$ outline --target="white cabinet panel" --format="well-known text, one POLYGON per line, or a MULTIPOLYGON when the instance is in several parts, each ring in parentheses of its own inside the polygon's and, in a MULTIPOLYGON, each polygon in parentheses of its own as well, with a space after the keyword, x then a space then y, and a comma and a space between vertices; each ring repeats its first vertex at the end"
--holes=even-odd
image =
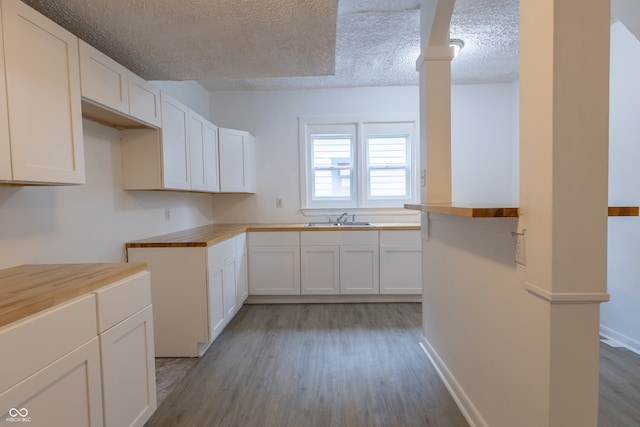
POLYGON ((225 315, 223 290, 224 284, 224 263, 223 261, 209 270, 208 290, 209 312, 210 336, 211 340, 215 339, 222 331, 225 325, 225 315))
POLYGON ((420 230, 403 230, 389 231, 381 230, 380 235, 380 294, 414 294, 418 295, 422 293, 421 263, 422 263, 420 230))
POLYGON ((156 87, 128 70, 128 74, 129 110, 129 114, 133 117, 155 127, 161 127, 162 123, 161 108, 161 99, 160 90, 156 87))
POLYGON ((219 138, 220 192, 254 193, 256 184, 255 171, 255 141, 252 135, 245 131, 223 128, 218 128, 219 138))
POLYGON ((17 0, 3 0, 2 5, 2 29, 3 33, 7 108, 9 116, 9 137, 11 150, 12 180, 17 182, 58 183, 76 184, 85 182, 80 83, 78 51, 78 38, 34 10, 17 0))
POLYGON ((142 426, 156 409, 155 359, 153 349, 153 333, 152 310, 151 305, 127 318, 100 335, 105 426, 142 426))
POLYGON ((97 335, 96 304, 94 295, 86 295, 76 299, 63 303, 22 320, 0 328, 0 393, 81 345, 89 341, 97 335), (43 340, 43 337, 56 337, 51 340, 43 340), (82 322, 77 321, 82 318, 82 322))
POLYGON ((162 104, 162 127, 161 131, 162 139, 163 185, 164 189, 190 190, 190 162, 188 138, 188 121, 189 109, 185 106, 177 101, 163 94, 161 95, 162 104))
POLYGON ((249 295, 300 295, 300 246, 264 246, 252 247, 250 238, 249 255, 249 295))
POLYGON ((379 269, 378 246, 366 245, 358 246, 356 245, 340 246, 340 286, 342 294, 379 294, 379 269))
POLYGON ((223 293, 225 316, 225 323, 228 323, 235 314, 237 310, 237 273, 236 256, 234 252, 232 257, 226 259, 224 263, 223 276, 223 293))
POLYGON ((128 71, 126 68, 80 39, 79 44, 79 48, 81 79, 81 91, 82 97, 86 99, 125 114, 129 114, 129 94, 128 71))
POLYGON ((190 110, 189 113, 189 141, 190 163, 191 190, 195 191, 212 192, 219 192, 218 165, 218 154, 217 127, 201 116, 190 110))
MULTIPOLYGON (((0 394, 0 419, 14 418, 9 413, 10 408, 27 409, 28 425, 44 427, 71 425, 81 427, 94 427, 103 425, 102 399, 100 371, 100 349, 97 336, 90 341, 32 375, 25 380, 0 394)), ((16 425, 24 424, 21 419, 16 425)))
POLYGON ((237 303, 239 309, 248 297, 248 273, 247 250, 247 233, 243 233, 235 237, 236 242, 237 278, 237 303))
POLYGON ((301 294, 312 295, 324 294, 335 295, 340 293, 340 246, 301 246, 301 294))

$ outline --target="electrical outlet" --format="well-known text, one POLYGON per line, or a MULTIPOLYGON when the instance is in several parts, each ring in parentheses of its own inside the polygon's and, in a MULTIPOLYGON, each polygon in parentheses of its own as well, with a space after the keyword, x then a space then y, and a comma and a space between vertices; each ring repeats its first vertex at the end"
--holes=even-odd
POLYGON ((526 255, 525 238, 525 234, 518 234, 516 239, 515 256, 515 262, 521 265, 526 266, 526 255))
POLYGON ((171 219, 171 212, 169 208, 166 208, 165 211, 165 219, 166 221, 170 221, 171 219))
POLYGON ((276 208, 282 208, 282 199, 280 198, 276 198, 276 208))

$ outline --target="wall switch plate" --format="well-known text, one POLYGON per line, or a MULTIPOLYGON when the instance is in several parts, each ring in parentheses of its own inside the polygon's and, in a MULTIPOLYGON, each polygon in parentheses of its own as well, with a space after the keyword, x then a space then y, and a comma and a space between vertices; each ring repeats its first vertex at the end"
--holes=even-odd
POLYGON ((518 234, 516 237, 515 258, 515 262, 521 265, 526 266, 526 255, 525 238, 525 234, 518 234))
POLYGON ((169 208, 166 208, 165 211, 165 219, 166 221, 170 221, 171 219, 171 212, 169 208))
POLYGON ((282 208, 282 199, 280 198, 276 198, 276 208, 282 208))

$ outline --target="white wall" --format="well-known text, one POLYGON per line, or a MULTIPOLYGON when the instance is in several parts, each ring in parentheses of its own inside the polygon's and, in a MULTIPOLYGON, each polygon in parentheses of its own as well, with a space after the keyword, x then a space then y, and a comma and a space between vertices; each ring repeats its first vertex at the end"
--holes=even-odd
MULTIPOLYGON (((611 205, 640 205, 640 110, 640 41, 620 22, 612 24, 611 39, 610 119, 610 142, 609 201, 611 205)), ((640 235, 640 218, 609 218, 608 239, 608 290, 611 295, 611 302, 601 305, 601 318, 602 334, 626 343, 640 353, 640 263, 638 263, 640 235)))
POLYGON ((461 205, 512 205, 517 206, 518 202, 518 120, 518 83, 510 84, 453 85, 451 97, 452 108, 451 121, 452 130, 451 139, 452 161, 452 202, 461 205))
MULTIPOLYGON (((303 222, 311 220, 300 213, 298 153, 298 116, 355 116, 407 115, 418 118, 418 87, 383 87, 372 88, 245 92, 212 92, 211 97, 211 119, 218 126, 248 130, 256 137, 257 155, 257 195, 214 195, 214 214, 216 222, 303 222), (276 208, 275 198, 283 199, 283 208, 276 208)), ((419 221, 418 215, 407 210, 407 215, 401 217, 395 216, 360 217, 360 220, 389 221, 419 221)))
POLYGON ((120 262, 124 260, 123 244, 128 241, 211 223, 213 219, 210 196, 173 192, 135 192, 122 190, 119 132, 114 129, 88 121, 83 121, 86 170, 86 184, 77 186, 34 187, 0 186, 0 268, 30 263, 120 262), (165 208, 170 208, 171 220, 165 221, 165 208))
POLYGON ((150 82, 159 88, 165 93, 183 103, 202 116, 209 119, 209 93, 198 81, 152 81, 150 82))

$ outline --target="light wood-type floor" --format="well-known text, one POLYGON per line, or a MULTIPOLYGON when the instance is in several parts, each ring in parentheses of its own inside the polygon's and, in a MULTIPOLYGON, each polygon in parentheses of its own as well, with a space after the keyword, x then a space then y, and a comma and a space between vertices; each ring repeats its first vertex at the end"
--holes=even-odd
POLYGON ((252 305, 244 307, 206 353, 174 388, 148 422, 147 426, 323 427, 400 426, 462 427, 468 425, 419 345, 421 304, 298 304, 292 305, 252 305))

